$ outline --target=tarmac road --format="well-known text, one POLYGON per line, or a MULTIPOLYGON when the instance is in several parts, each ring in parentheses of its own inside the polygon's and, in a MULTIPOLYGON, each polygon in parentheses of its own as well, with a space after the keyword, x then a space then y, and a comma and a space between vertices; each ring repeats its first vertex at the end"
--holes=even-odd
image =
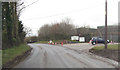
POLYGON ((111 64, 109 64, 109 63, 102 60, 100 60, 96 58, 93 57, 95 56, 87 55, 89 54, 83 52, 79 52, 79 53, 73 50, 63 47, 55 45, 41 44, 28 44, 34 49, 31 52, 30 56, 29 56, 23 61, 16 66, 14 67, 17 68, 115 68, 115 66, 111 64))

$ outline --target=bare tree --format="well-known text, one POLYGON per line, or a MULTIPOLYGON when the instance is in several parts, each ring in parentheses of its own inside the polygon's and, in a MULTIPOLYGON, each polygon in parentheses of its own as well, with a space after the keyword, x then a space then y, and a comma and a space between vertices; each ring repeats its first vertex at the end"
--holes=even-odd
POLYGON ((24 30, 26 34, 26 36, 29 36, 29 38, 32 33, 32 30, 28 27, 24 27, 24 30))
POLYGON ((50 39, 56 40, 65 39, 70 39, 70 37, 74 32, 75 34, 74 29, 75 29, 73 24, 71 24, 71 20, 70 19, 67 19, 63 20, 60 22, 55 23, 51 25, 46 24, 40 28, 38 32, 39 36, 39 39, 49 40, 50 39))

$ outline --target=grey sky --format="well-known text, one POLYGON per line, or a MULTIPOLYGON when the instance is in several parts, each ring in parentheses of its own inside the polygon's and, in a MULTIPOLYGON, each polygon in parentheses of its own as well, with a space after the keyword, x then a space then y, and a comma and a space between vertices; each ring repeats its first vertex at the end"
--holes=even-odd
MULTIPOLYGON (((32 5, 28 7, 23 11, 22 12, 20 19, 23 21, 24 25, 31 28, 33 32, 32 36, 33 35, 37 35, 37 30, 43 25, 47 23, 50 24, 56 22, 58 22, 65 18, 70 18, 72 20, 73 24, 77 26, 78 27, 86 25, 88 25, 93 28, 97 28, 97 26, 99 26, 104 25, 105 21, 105 0, 38 0, 37 2, 32 5)), ((108 0, 108 25, 117 24, 118 22, 118 1, 120 1, 120 0, 108 0)), ((32 3, 33 2, 35 2, 35 0, 25 0, 25 5, 28 5, 32 3)))

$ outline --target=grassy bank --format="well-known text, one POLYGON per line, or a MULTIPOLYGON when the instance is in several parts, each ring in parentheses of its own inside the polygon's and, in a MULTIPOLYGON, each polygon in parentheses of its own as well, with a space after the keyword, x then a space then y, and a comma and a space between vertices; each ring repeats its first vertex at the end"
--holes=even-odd
POLYGON ((15 46, 13 48, 7 49, 2 51, 2 64, 6 64, 8 62, 12 60, 17 56, 22 55, 22 53, 23 53, 30 49, 30 47, 29 46, 24 44, 25 45, 15 46))
POLYGON ((0 50, 0 68, 2 65, 2 50, 0 50))
POLYGON ((118 58, 119 54, 118 54, 120 51, 120 45, 119 47, 120 43, 118 46, 118 44, 114 44, 112 45, 108 45, 107 49, 104 49, 104 46, 96 46, 89 50, 90 52, 100 56, 103 57, 111 59, 116 61, 120 61, 118 58))
MULTIPOLYGON (((112 45, 108 45, 107 49, 110 50, 120 50, 120 46, 117 45, 120 45, 120 44, 114 44, 112 45)), ((91 49, 95 50, 104 50, 104 46, 96 46, 91 49)))

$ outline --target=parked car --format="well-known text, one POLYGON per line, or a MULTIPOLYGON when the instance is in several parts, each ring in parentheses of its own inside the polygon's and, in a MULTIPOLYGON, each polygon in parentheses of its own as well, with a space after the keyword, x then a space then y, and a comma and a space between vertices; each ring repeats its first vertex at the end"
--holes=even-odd
MULTIPOLYGON (((92 37, 91 41, 92 45, 94 45, 98 43, 100 43, 105 44, 105 40, 103 38, 99 37, 92 37)), ((109 43, 109 40, 107 40, 107 43, 109 43)))

